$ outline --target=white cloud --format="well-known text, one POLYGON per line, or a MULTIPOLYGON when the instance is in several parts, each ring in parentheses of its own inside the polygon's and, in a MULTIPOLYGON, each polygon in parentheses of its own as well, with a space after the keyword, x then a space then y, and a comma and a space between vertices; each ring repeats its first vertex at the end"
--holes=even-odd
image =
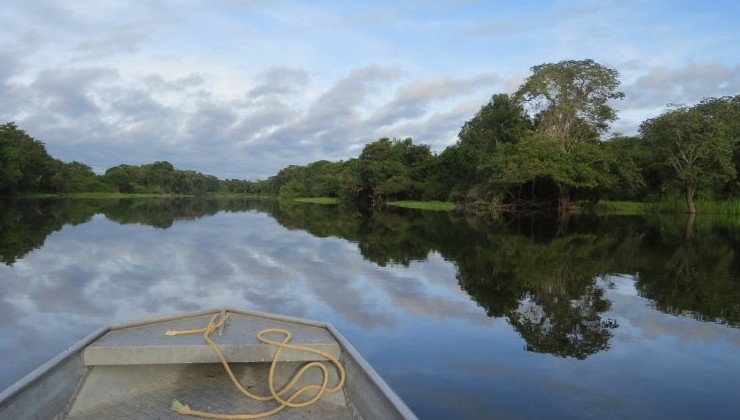
POLYGON ((260 75, 260 83, 248 92, 247 96, 251 98, 258 98, 265 95, 283 95, 300 94, 301 89, 305 88, 309 81, 309 76, 307 72, 303 70, 284 67, 275 67, 267 70, 260 75))
POLYGON ((718 62, 699 64, 690 62, 674 69, 661 66, 654 67, 641 76, 627 89, 626 98, 633 104, 641 106, 672 103, 695 103, 707 96, 715 96, 734 95, 740 93, 740 65, 730 66, 718 62))
POLYGON ((417 82, 404 86, 397 91, 395 97, 389 102, 384 105, 371 117, 369 122, 378 127, 388 126, 401 121, 424 116, 433 103, 461 96, 466 96, 472 93, 490 90, 493 85, 501 81, 497 75, 490 75, 479 75, 466 80, 445 77, 433 80, 426 80, 417 82))

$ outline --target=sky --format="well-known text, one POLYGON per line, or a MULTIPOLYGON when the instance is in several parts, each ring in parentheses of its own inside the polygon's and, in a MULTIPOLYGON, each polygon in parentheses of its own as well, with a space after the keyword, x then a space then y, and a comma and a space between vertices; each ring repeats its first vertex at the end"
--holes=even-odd
POLYGON ((512 93, 531 73, 531 66, 568 60, 590 59, 618 71, 625 98, 612 104, 619 114, 609 133, 636 134, 641 122, 665 112, 667 103, 692 105, 704 98, 740 94, 740 2, 733 0, 579 0, 565 1, 523 0, 295 1, 273 0, 3 0, 0 12, 0 124, 11 121, 44 144, 52 157, 86 163, 99 173, 119 164, 137 165, 166 160, 179 169, 189 169, 227 179, 265 179, 290 165, 302 165, 321 160, 344 160, 358 156, 365 145, 380 138, 411 138, 438 153, 456 142, 458 131, 496 93, 512 93))

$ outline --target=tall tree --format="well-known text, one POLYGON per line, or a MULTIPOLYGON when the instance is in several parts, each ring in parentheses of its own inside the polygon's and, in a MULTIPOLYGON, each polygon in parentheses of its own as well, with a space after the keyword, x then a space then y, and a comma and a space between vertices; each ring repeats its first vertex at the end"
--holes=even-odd
POLYGON ((687 205, 687 212, 691 214, 696 213, 695 197, 700 188, 715 186, 727 181, 735 175, 735 168, 732 161, 733 155, 733 140, 723 120, 700 106, 689 108, 682 106, 677 106, 658 117, 645 121, 640 128, 641 133, 656 158, 657 164, 672 168, 674 177, 666 181, 670 185, 676 185, 683 190, 687 205))
MULTIPOLYGON (((588 160, 580 164, 595 164, 591 153, 574 153, 580 148, 597 142, 600 135, 606 132, 610 122, 616 120, 616 112, 609 104, 610 100, 620 99, 625 95, 617 90, 619 85, 618 72, 588 59, 579 61, 572 60, 543 64, 531 68, 533 74, 527 79, 514 95, 534 118, 537 131, 541 139, 554 143, 563 155, 568 156, 586 155, 588 160)), ((564 179, 555 180, 559 191, 559 208, 564 212, 568 210, 570 199, 571 188, 579 186, 564 179)))
POLYGON ((740 174, 740 94, 733 96, 726 96, 714 98, 706 98, 694 107, 720 121, 724 124, 733 147, 733 164, 735 168, 735 176, 719 188, 716 192, 720 197, 736 197, 740 196, 740 179, 736 176, 740 174))
POLYGON ((20 192, 54 191, 54 177, 61 170, 63 165, 57 160, 48 155, 44 143, 32 137, 12 122, 0 125, 0 194, 13 195, 20 192))
POLYGON ((602 185, 598 192, 598 198, 629 200, 643 200, 647 189, 646 176, 650 173, 643 173, 644 163, 648 154, 642 138, 636 137, 616 136, 601 144, 601 146, 608 157, 610 170, 614 183, 602 185))
POLYGON ((72 192, 95 192, 112 190, 112 188, 101 181, 89 165, 75 161, 63 165, 64 169, 62 173, 61 190, 72 192))
MULTIPOLYGON (((502 145, 507 145, 516 143, 530 135, 532 130, 532 124, 520 103, 507 94, 501 93, 492 96, 488 103, 483 106, 471 119, 465 122, 460 131, 458 137, 457 150, 445 154, 440 161, 440 164, 449 162, 451 158, 456 161, 456 173, 457 189, 467 191, 467 200, 489 199, 501 192, 495 189, 491 192, 489 179, 497 175, 487 170, 491 167, 486 164, 497 152, 502 145)), ((439 172, 438 177, 449 176, 451 171, 447 170, 439 172)))
POLYGON ((369 199, 375 203, 381 203, 390 199, 419 199, 422 188, 423 171, 426 167, 425 162, 432 157, 429 145, 414 145, 411 138, 402 139, 394 139, 382 138, 365 146, 358 160, 358 174, 361 187, 359 199, 369 199))
POLYGON ((132 193, 135 191, 138 180, 138 176, 136 175, 137 167, 129 165, 122 164, 117 166, 109 168, 102 177, 102 181, 110 185, 119 192, 126 193, 132 193))
POLYGON ((481 107, 474 117, 464 123, 458 136, 460 144, 470 147, 485 154, 492 154, 500 144, 515 143, 530 133, 531 123, 520 103, 506 93, 500 93, 492 96, 488 103, 481 107))

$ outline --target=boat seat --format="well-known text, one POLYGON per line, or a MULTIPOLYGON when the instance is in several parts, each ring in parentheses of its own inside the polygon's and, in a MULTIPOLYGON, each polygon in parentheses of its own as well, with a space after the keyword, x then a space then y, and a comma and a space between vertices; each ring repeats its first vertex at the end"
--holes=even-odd
MULTIPOLYGON (((194 363, 220 363, 219 359, 200 333, 174 336, 165 336, 165 330, 188 330, 201 328, 207 325, 212 315, 118 329, 112 329, 83 350, 83 363, 88 366, 105 365, 187 364, 194 363)), ((308 325, 271 320, 240 314, 231 313, 222 331, 215 332, 211 335, 229 363, 270 362, 274 358, 277 347, 259 342, 256 333, 266 328, 282 328, 291 332, 292 336, 290 343, 308 347, 328 353, 339 359, 341 353, 340 346, 329 332, 324 328, 308 325)), ((280 361, 303 361, 326 360, 314 353, 284 348, 280 361)), ((282 341, 283 335, 270 333, 267 337, 276 341, 282 341)))

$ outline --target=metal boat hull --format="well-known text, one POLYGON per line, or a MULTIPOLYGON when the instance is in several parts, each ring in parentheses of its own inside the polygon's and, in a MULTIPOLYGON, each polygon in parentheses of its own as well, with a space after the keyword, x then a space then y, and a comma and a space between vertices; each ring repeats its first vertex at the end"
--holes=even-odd
MULTIPOLYGON (((222 349, 240 382, 256 394, 270 395, 265 385, 270 361, 275 352, 270 346, 256 342, 250 335, 255 329, 276 326, 296 331, 295 340, 337 355, 346 371, 346 380, 342 392, 327 394, 316 404, 306 408, 286 408, 270 418, 310 418, 415 419, 414 414, 338 331, 331 324, 265 313, 228 309, 198 312, 108 327, 95 332, 51 360, 0 394, 0 419, 47 419, 186 418, 170 410, 171 399, 181 399, 198 409, 226 414, 263 412, 276 403, 251 401, 236 390, 212 351, 198 335, 187 338, 163 338, 163 332, 172 327, 181 329, 192 324, 202 324, 203 320, 224 311, 231 316, 225 334, 214 339, 222 349)), ((277 382, 285 380, 306 361, 316 358, 311 355, 285 353, 276 366, 277 382)), ((302 380, 320 382, 320 376, 317 371, 302 380)))

